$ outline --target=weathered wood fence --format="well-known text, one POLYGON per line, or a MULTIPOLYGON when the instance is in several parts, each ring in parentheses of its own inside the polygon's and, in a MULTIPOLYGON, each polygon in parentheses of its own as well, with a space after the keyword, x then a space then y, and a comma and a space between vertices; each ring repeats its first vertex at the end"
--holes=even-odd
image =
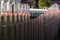
POLYGON ((52 13, 49 11, 47 13, 44 14, 41 14, 41 15, 35 18, 33 20, 30 20, 30 14, 28 14, 24 16, 24 14, 22 14, 22 16, 20 14, 18 16, 16 16, 17 14, 14 14, 15 16, 14 16, 14 20, 12 20, 12 14, 10 14, 10 16, 9 16, 9 24, 7 23, 8 21, 7 20, 8 20, 7 17, 5 17, 6 15, 4 16, 4 24, 3 25, 1 24, 2 22, 1 22, 2 20, 1 20, 1 13, 0 13, 0 40, 53 40, 57 34, 58 32, 58 27, 59 27, 59 18, 60 18, 60 13, 59 12, 57 12, 56 11, 54 12, 52 11, 52 13), (14 23, 12 24, 12 21, 14 21, 14 23), (21 19, 22 19, 22 20, 21 19), (21 21, 20 21, 21 20, 21 21))

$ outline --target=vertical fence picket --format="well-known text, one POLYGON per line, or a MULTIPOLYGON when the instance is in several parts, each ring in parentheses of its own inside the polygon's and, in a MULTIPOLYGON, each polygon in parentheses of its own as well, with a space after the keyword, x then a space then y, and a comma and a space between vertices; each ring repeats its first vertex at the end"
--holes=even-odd
POLYGON ((38 16, 35 20, 35 29, 34 30, 36 31, 36 35, 35 33, 36 36, 36 40, 38 40, 38 16))
POLYGON ((32 38, 31 36, 32 40, 33 40, 33 25, 33 21, 34 21, 33 19, 31 24, 32 24, 31 26, 32 28, 31 27, 32 33, 32 38))
POLYGON ((40 23, 39 32, 40 36, 39 34, 40 39, 39 37, 40 40, 44 40, 44 25, 43 22, 44 22, 43 18, 44 20, 43 15, 44 17, 43 13, 40 17, 40 23))
POLYGON ((20 31, 19 28, 20 30, 20 25, 21 15, 19 10, 18 13, 16 17, 17 17, 17 19, 18 23, 15 24, 16 30, 15 28, 16 32, 16 40, 20 40, 20 34, 19 36, 20 31))
POLYGON ((25 28, 25 32, 26 36, 25 34, 26 37, 25 38, 26 40, 30 40, 30 15, 26 14, 25 15, 26 24, 25 28))
POLYGON ((21 40, 24 40, 24 13, 22 13, 22 19, 21 30, 21 40))
POLYGON ((14 22, 16 25, 17 21, 17 12, 14 12, 14 22))
POLYGON ((27 26, 28 22, 28 18, 26 13, 25 15, 25 28, 24 39, 27 40, 28 40, 28 24, 27 26))
POLYGON ((32 40, 34 40, 34 18, 32 21, 32 40))
POLYGON ((27 12, 27 16, 28 28, 28 36, 29 34, 28 38, 29 36, 28 40, 31 40, 31 32, 30 21, 30 14, 31 13, 27 12))
POLYGON ((49 24, 45 25, 46 30, 45 28, 45 33, 46 37, 45 35, 45 40, 51 40, 51 26, 52 25, 49 24))
POLYGON ((8 36, 7 38, 7 25, 3 25, 2 28, 2 38, 3 36, 2 40, 7 40, 8 36))
POLYGON ((28 29, 28 33, 27 31, 28 35, 27 36, 28 40, 31 40, 31 36, 30 33, 31 35, 30 30, 30 16, 29 7, 27 3, 26 8, 27 18, 26 16, 27 20, 28 24, 27 22, 28 29))
POLYGON ((40 29, 40 17, 39 15, 38 26, 39 24, 38 29, 38 39, 40 40, 40 31, 39 33, 40 29))
POLYGON ((37 40, 38 40, 38 38, 39 26, 40 25, 39 22, 39 16, 36 21, 37 29, 37 40))
POLYGON ((28 34, 27 36, 28 32, 28 28, 27 24, 29 23, 25 23, 25 40, 28 40, 28 34))
POLYGON ((0 40, 2 40, 2 30, 1 19, 1 11, 0 13, 0 40))
POLYGON ((20 30, 21 25, 20 27, 21 15, 19 10, 17 15, 19 16, 17 16, 18 20, 18 24, 14 25, 16 26, 16 40, 20 40, 21 38, 20 39, 21 35, 20 32, 21 34, 21 28, 20 30))
POLYGON ((27 22, 27 40, 29 40, 29 22, 27 22))
POLYGON ((28 17, 27 18, 27 14, 25 14, 25 21, 27 21, 28 17))
POLYGON ((10 11, 9 20, 10 24, 12 24, 12 18, 13 14, 12 16, 12 11, 10 11))
POLYGON ((14 37, 15 37, 14 34, 15 34, 14 31, 14 25, 9 25, 9 37, 10 35, 9 40, 15 40, 14 37))
POLYGON ((29 38, 29 40, 31 40, 31 32, 30 28, 31 29, 30 25, 30 21, 28 21, 28 26, 29 28, 28 27, 29 33, 28 32, 29 38))
POLYGON ((8 14, 6 10, 4 13, 4 23, 6 26, 7 22, 7 15, 8 17, 7 13, 8 14))
POLYGON ((19 24, 15 24, 16 28, 16 40, 19 40, 19 24))
POLYGON ((22 23, 21 26, 21 40, 24 40, 24 23, 22 23))
POLYGON ((2 40, 7 40, 7 29, 8 31, 7 22, 7 11, 4 11, 4 25, 2 27, 2 38, 3 36, 2 40))
POLYGON ((21 22, 19 25, 19 40, 21 40, 21 22))
POLYGON ((36 23, 36 19, 34 19, 34 40, 37 40, 37 29, 36 26, 37 28, 36 23))
POLYGON ((54 39, 57 35, 59 26, 58 21, 57 19, 55 20, 51 23, 51 39, 54 40, 54 39))
POLYGON ((2 40, 2 28, 0 24, 0 40, 2 40))
POLYGON ((15 33, 14 29, 14 25, 12 25, 12 20, 13 22, 12 17, 13 19, 12 11, 10 11, 9 18, 10 25, 8 25, 9 29, 9 40, 15 40, 14 37, 14 31, 15 33))
POLYGON ((18 17, 18 23, 20 23, 21 19, 21 14, 19 10, 18 14, 17 19, 18 17))
POLYGON ((33 29, 33 24, 32 26, 33 21, 30 21, 30 40, 34 40, 32 39, 33 37, 32 38, 33 34, 32 36, 33 29))
POLYGON ((1 16, 2 16, 0 11, 0 25, 1 23, 1 16))

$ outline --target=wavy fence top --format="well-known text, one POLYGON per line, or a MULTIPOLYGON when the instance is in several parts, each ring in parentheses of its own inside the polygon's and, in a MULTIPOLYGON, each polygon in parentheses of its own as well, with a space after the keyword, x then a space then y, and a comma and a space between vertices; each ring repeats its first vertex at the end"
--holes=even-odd
POLYGON ((46 21, 49 21, 50 20, 51 21, 57 17, 58 17, 60 10, 59 12, 59 8, 58 3, 57 5, 56 3, 52 5, 44 15, 46 16, 46 21), (49 20, 47 20, 47 19, 48 19, 49 20))

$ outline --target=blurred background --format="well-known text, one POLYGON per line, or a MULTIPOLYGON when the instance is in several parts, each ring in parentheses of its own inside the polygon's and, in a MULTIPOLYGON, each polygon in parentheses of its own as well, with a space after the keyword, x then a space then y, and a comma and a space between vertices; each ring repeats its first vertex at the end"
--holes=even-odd
POLYGON ((21 3, 28 3, 30 6, 30 8, 46 8, 51 7, 49 6, 55 3, 59 4, 60 7, 60 0, 21 0, 21 3))

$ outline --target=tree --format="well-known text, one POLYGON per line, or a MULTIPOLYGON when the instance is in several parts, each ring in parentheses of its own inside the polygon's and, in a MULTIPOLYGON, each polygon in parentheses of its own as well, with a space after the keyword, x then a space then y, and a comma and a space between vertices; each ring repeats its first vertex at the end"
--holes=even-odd
POLYGON ((51 4, 50 5, 51 0, 39 0, 38 4, 39 8, 48 8, 51 4))

